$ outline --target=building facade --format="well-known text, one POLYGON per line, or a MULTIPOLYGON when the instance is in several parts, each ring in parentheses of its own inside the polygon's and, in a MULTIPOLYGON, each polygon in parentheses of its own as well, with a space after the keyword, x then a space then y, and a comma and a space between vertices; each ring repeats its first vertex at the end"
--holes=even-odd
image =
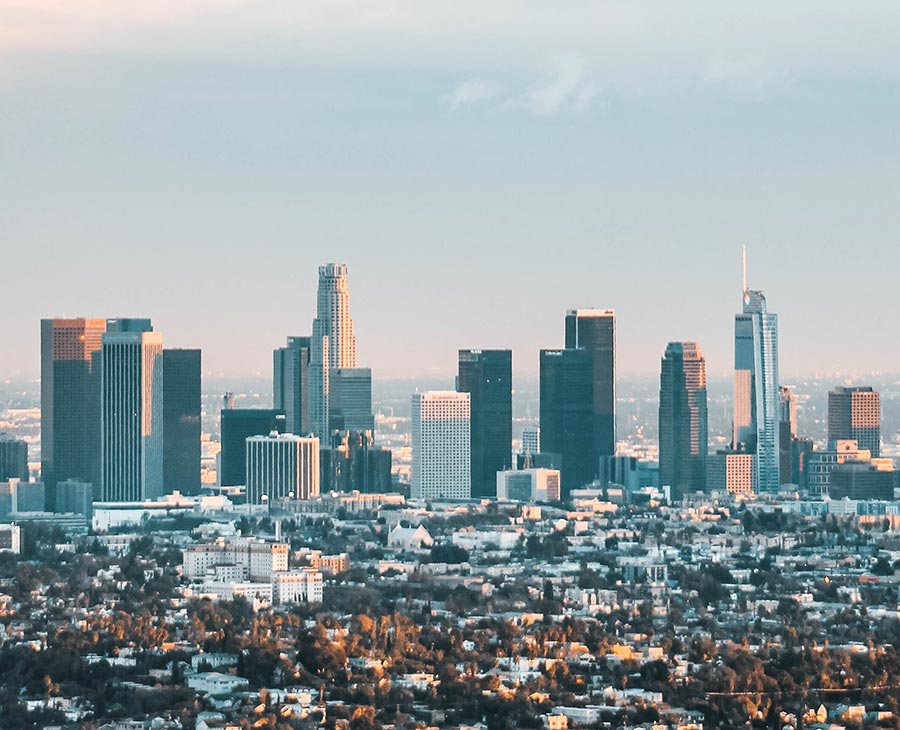
POLYGON ((41 479, 52 489, 57 481, 73 478, 96 482, 99 478, 100 424, 99 355, 107 320, 82 318, 70 319, 41 319, 41 479))
POLYGON ((370 368, 342 367, 331 370, 329 377, 329 413, 330 431, 351 432, 374 432, 374 416, 372 412, 372 373, 370 368))
POLYGON ((330 447, 321 449, 320 458, 321 478, 320 491, 351 492, 355 490, 364 493, 382 493, 392 491, 391 467, 393 462, 391 450, 375 446, 371 432, 360 432, 352 431, 332 434, 330 447))
POLYGON ((319 442, 318 437, 302 437, 292 434, 280 434, 276 432, 265 436, 252 436, 246 439, 246 481, 248 502, 256 504, 286 498, 305 500, 318 496, 320 483, 319 442))
POLYGON ((135 501, 155 498, 163 494, 163 336, 159 332, 126 330, 108 332, 102 336, 101 367, 101 453, 100 502, 135 501))
POLYGON ((27 482, 30 477, 28 462, 28 446, 26 442, 12 437, 4 433, 0 433, 0 481, 11 479, 19 479, 27 482))
POLYGON ((447 499, 468 499, 471 495, 471 467, 470 454, 471 442, 470 423, 471 415, 469 394, 450 391, 432 391, 412 395, 412 445, 411 496, 416 499, 442 498, 447 499))
POLYGON ((780 485, 779 421, 780 403, 778 368, 778 336, 777 315, 768 313, 765 297, 762 292, 746 288, 746 268, 744 268, 743 311, 735 316, 735 362, 733 444, 735 450, 743 449, 755 456, 754 491, 765 493, 777 493, 780 485))
POLYGON ((252 436, 266 435, 273 432, 286 433, 286 420, 285 413, 278 409, 242 409, 226 408, 221 411, 220 431, 221 447, 219 462, 218 479, 220 486, 246 485, 246 439, 252 436))
POLYGON ((860 449, 868 450, 873 458, 880 457, 881 435, 881 421, 880 394, 870 386, 861 386, 851 387, 839 386, 828 393, 828 438, 829 448, 833 448, 838 440, 851 440, 856 441, 860 449))
POLYGON ((329 432, 329 413, 330 371, 337 368, 356 368, 356 341, 353 321, 350 315, 348 275, 347 265, 330 263, 319 267, 317 298, 317 315, 313 322, 310 346, 309 383, 311 433, 324 437, 329 432))
POLYGON ((176 491, 186 495, 200 494, 201 478, 201 353, 200 349, 164 349, 163 354, 163 483, 165 492, 170 493, 176 491))
POLYGON ((660 391, 658 424, 659 430, 659 476, 661 485, 671 487, 673 499, 689 491, 704 491, 706 484, 706 460, 708 448, 708 427, 705 359, 698 345, 693 342, 673 342, 668 344, 661 363, 660 391))
POLYGON ((750 495, 754 493, 756 460, 753 454, 726 450, 720 450, 708 457, 707 464, 707 481, 708 489, 715 491, 725 491, 735 494, 741 494, 750 495))
POLYGON ((598 473, 599 461, 594 436, 595 419, 593 409, 594 377, 594 354, 584 349, 566 349, 562 350, 541 350, 540 355, 540 408, 541 454, 559 454, 558 466, 561 472, 563 494, 592 482, 598 473))
POLYGON ((593 424, 592 439, 594 463, 601 457, 616 454, 616 333, 615 312, 611 309, 576 309, 567 311, 565 322, 565 349, 583 349, 592 352, 592 402, 593 424))
POLYGON ((525 502, 535 502, 558 501, 560 497, 560 471, 552 469, 532 468, 521 470, 509 470, 501 471, 496 474, 496 491, 498 500, 505 500, 525 502))
POLYGON ((286 347, 275 349, 273 357, 273 383, 274 409, 285 412, 286 432, 307 436, 311 431, 309 407, 309 393, 310 337, 288 336, 286 347))
POLYGON ((460 350, 458 354, 458 374, 456 384, 457 392, 469 393, 471 409, 471 481, 473 497, 496 497, 497 472, 510 469, 512 462, 512 352, 508 350, 460 350))
POLYGON ((541 432, 540 427, 534 426, 523 428, 522 439, 522 453, 528 455, 535 455, 541 453, 541 432))

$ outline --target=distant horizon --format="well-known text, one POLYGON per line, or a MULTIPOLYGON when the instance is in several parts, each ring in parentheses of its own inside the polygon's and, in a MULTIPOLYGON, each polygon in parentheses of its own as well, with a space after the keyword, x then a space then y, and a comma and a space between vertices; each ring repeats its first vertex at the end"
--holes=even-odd
MULTIPOLYGON (((782 384, 791 386, 792 382, 813 380, 820 381, 833 379, 837 385, 847 381, 853 383, 868 378, 878 378, 884 380, 898 379, 896 384, 900 385, 900 370, 893 372, 870 371, 840 372, 829 373, 823 372, 813 372, 786 374, 780 377, 782 384)), ((408 374, 394 373, 380 374, 373 370, 373 381, 411 381, 453 379, 456 375, 456 370, 445 372, 429 372, 408 374)), ((204 380, 250 379, 271 380, 273 374, 260 371, 252 372, 217 372, 204 371, 202 375, 204 380)), ((659 380, 659 373, 643 372, 632 372, 624 374, 618 373, 617 382, 628 382, 642 380, 659 380)), ((7 374, 0 372, 0 382, 29 382, 38 383, 40 379, 38 374, 18 373, 7 374)), ((539 371, 514 371, 514 378, 535 382, 539 382, 539 371)), ((733 376, 733 372, 714 373, 707 371, 707 379, 722 381, 730 380, 733 376)))

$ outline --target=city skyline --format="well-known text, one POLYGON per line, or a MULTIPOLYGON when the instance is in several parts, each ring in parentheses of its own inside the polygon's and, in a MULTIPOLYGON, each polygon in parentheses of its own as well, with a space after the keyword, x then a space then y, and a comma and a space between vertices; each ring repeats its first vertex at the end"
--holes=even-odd
MULTIPOLYGON (((175 348, 198 347, 204 352, 204 376, 263 376, 271 372, 273 351, 294 331, 306 329, 316 313, 316 304, 303 296, 297 303, 297 312, 270 344, 266 341, 258 351, 249 345, 260 340, 260 331, 269 331, 273 317, 278 311, 271 312, 253 328, 240 331, 241 347, 235 350, 235 333, 223 328, 223 340, 210 345, 210 337, 218 331, 218 322, 208 322, 193 341, 185 339, 184 331, 194 331, 190 312, 181 312, 164 323, 167 339, 175 348)), ((372 294, 356 294, 353 320, 366 323, 363 327, 357 326, 363 359, 371 366, 374 380, 422 376, 452 378, 456 370, 456 354, 459 349, 443 338, 438 348, 425 350, 415 359, 406 356, 416 349, 414 340, 392 338, 384 331, 397 326, 386 321, 371 321, 369 302, 359 300, 372 294), (375 345, 385 339, 393 345, 381 351, 375 345), (423 358, 430 359, 422 368, 414 364, 423 358), (370 358, 370 351, 381 354, 370 358), (401 351, 405 356, 392 356, 401 351), (409 360, 405 367, 400 360, 409 360)), ((799 351, 810 352, 810 336, 799 331, 796 317, 779 302, 781 339, 784 343, 779 352, 779 369, 787 379, 814 374, 830 377, 864 376, 871 373, 900 375, 900 357, 894 367, 878 367, 868 354, 846 357, 847 363, 831 364, 811 356, 798 358, 799 351), (800 336, 803 348, 787 338, 800 336), (784 360, 795 365, 785 367, 784 360)), ((516 319, 504 324, 496 341, 484 341, 477 349, 511 349, 517 354, 514 360, 514 377, 539 378, 539 349, 564 346, 564 337, 559 337, 558 317, 573 308, 570 295, 562 293, 558 299, 569 303, 554 312, 532 312, 537 321, 548 320, 548 332, 518 325, 516 319), (518 350, 507 343, 525 340, 525 349, 518 350)), ((658 352, 645 361, 644 355, 655 342, 647 334, 646 324, 660 330, 659 320, 666 312, 655 312, 645 320, 639 319, 646 311, 642 308, 629 312, 611 306, 621 324, 617 327, 616 360, 617 376, 654 377, 658 352)), ((706 353, 713 350, 717 359, 706 356, 708 374, 712 377, 726 376, 733 372, 731 318, 712 310, 707 316, 698 315, 698 320, 721 325, 708 340, 715 345, 709 348, 703 340, 695 338, 706 353)), ((6 369, 0 377, 38 378, 40 367, 40 339, 34 336, 33 322, 24 346, 5 358, 6 369), (35 360, 27 367, 17 369, 8 364, 22 361, 33 352, 35 360)), ((42 317, 69 319, 88 317, 104 318, 121 309, 111 304, 97 307, 95 311, 72 310, 42 317)), ((461 347, 478 338, 461 330, 462 320, 449 319, 445 323, 456 333, 461 347)), ((354 274, 353 291, 370 291, 370 284, 348 263, 348 268, 354 274)), ((308 289, 314 291, 315 271, 322 262, 314 263, 301 274, 308 289)), ((727 309, 734 307, 734 287, 732 281, 723 277, 722 281, 731 286, 730 302, 722 305, 727 309)), ((734 245, 729 273, 733 274, 740 247, 734 245)), ((888 341, 880 338, 868 344, 878 352, 888 341)), ((765 285, 769 272, 756 267, 755 282, 762 277, 765 285)), ((166 308, 161 300, 158 306, 149 305, 155 321, 161 321, 154 311, 166 308)), ((659 349, 676 337, 663 334, 659 349)), ((845 347, 840 352, 860 352, 859 347, 845 347)), ((759 290, 768 296, 769 287, 764 286, 759 290)), ((866 327, 859 325, 854 331, 868 331, 866 327)), ((18 327, 18 316, 14 314, 14 327, 18 327)))
POLYGON ((171 730, 262 727, 283 730, 900 729, 900 342, 894 336, 899 246, 900 2, 761 1, 750 3, 578 0, 567 2, 204 0, 0 0, 0 270, 5 274, 0 335, 0 729, 171 730))

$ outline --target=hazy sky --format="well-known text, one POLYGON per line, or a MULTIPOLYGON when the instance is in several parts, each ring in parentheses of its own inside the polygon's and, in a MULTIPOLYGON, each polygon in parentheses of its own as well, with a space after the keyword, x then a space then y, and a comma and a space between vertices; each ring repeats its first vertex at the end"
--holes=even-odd
POLYGON ((3 290, 0 323, 0 375, 39 372, 38 319, 43 316, 151 316, 171 346, 202 346, 205 370, 241 373, 271 369, 271 350, 289 334, 308 334, 314 313, 317 264, 334 260, 348 263, 360 361, 382 375, 451 372, 459 347, 512 347, 519 372, 536 372, 538 348, 562 346, 564 309, 580 305, 617 309, 620 372, 655 372, 668 340, 697 339, 712 373, 732 368, 733 315, 740 305, 740 244, 749 246, 751 286, 763 289, 780 320, 781 371, 900 370, 897 304, 900 249, 900 3, 892 2, 568 2, 477 0, 388 2, 0 0, 0 268, 3 290))

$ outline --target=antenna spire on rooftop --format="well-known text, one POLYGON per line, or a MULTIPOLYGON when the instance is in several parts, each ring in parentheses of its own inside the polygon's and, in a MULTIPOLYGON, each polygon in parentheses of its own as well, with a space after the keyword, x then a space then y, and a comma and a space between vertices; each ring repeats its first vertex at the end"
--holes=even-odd
POLYGON ((747 266, 746 245, 742 245, 742 292, 746 292, 748 288, 747 281, 747 266))

